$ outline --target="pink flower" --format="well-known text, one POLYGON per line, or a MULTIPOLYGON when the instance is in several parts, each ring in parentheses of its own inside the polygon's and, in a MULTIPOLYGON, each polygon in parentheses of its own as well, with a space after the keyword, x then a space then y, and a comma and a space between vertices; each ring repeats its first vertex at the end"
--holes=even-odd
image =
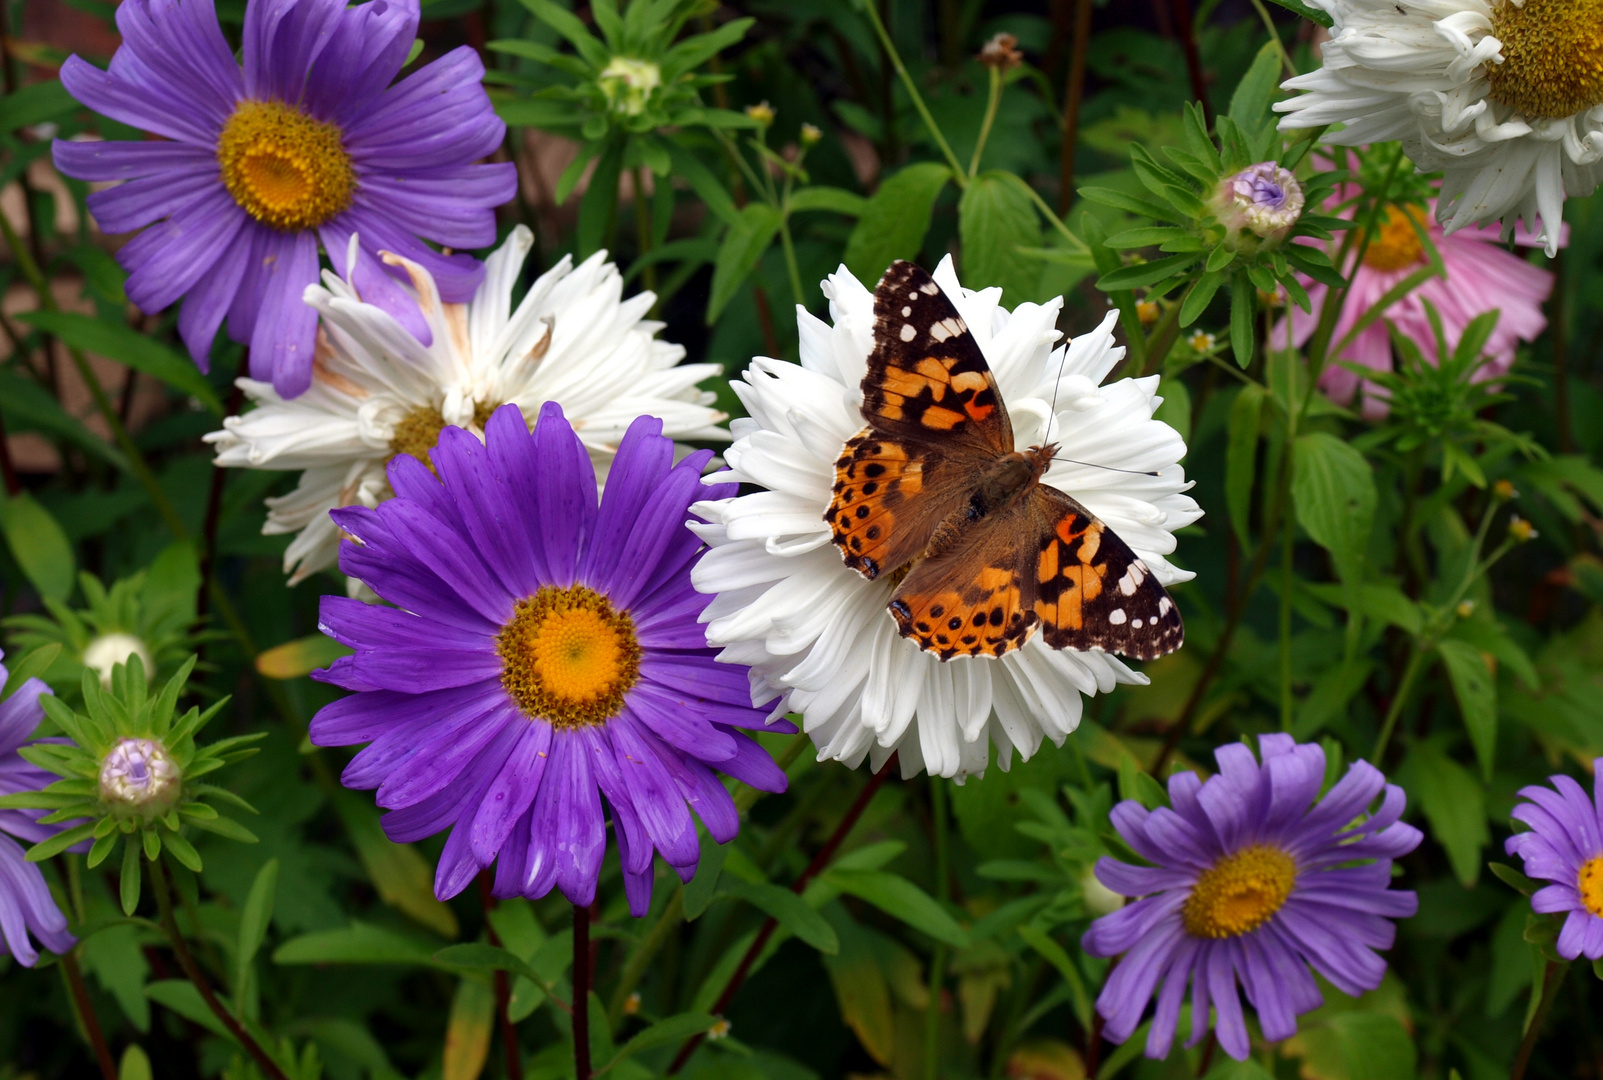
MULTIPOLYGON (((1378 420, 1387 415, 1386 391, 1334 361, 1343 359, 1381 372, 1394 369, 1387 321, 1420 345, 1425 356, 1433 361, 1438 353, 1424 303, 1428 300, 1439 312, 1450 348, 1455 347, 1468 323, 1488 310, 1500 309, 1499 321, 1486 346, 1487 360, 1472 376, 1476 382, 1502 378, 1513 365, 1517 343, 1535 339, 1547 325, 1540 305, 1550 296, 1554 276, 1500 247, 1497 227, 1467 228, 1448 236, 1441 231, 1433 200, 1425 207, 1392 204, 1350 280, 1331 340, 1332 347, 1340 343, 1363 313, 1370 311, 1390 289, 1427 262, 1419 236, 1409 219, 1424 225, 1441 255, 1448 276, 1431 278, 1391 305, 1386 314, 1355 337, 1325 369, 1319 387, 1336 402, 1350 404, 1362 381, 1364 418, 1378 420)), ((1302 346, 1312 336, 1328 296, 1329 288, 1298 275, 1312 302, 1311 313, 1290 307, 1290 345, 1302 346)), ((1287 319, 1282 319, 1273 331, 1272 344, 1281 347, 1288 345, 1287 319)), ((1521 229, 1515 236, 1517 244, 1539 244, 1536 238, 1521 229)), ((1328 245, 1333 258, 1341 243, 1328 245)))

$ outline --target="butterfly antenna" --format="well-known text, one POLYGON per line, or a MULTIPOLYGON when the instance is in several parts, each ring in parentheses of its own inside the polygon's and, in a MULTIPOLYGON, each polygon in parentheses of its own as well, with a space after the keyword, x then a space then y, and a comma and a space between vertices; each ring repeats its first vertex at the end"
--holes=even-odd
MULTIPOLYGON (((1056 413, 1055 404, 1061 382, 1063 370, 1066 366, 1067 354, 1072 338, 1065 342, 1058 376, 1054 384, 1054 391, 1049 408, 1048 427, 1056 420, 1056 413)), ((1155 472, 1125 469, 1056 456, 1055 460, 1134 475, 1139 475, 1157 477, 1159 473, 1155 472)))

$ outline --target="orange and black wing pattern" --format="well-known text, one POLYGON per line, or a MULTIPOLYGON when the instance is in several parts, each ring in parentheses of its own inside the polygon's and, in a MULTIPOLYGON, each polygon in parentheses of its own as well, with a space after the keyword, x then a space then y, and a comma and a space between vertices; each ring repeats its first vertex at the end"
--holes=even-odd
POLYGON ((1185 629, 1176 604, 1143 561, 1116 534, 1078 502, 1057 489, 1042 485, 1030 492, 1039 540, 1034 549, 1033 613, 1042 625, 1045 643, 1054 649, 1099 650, 1142 660, 1156 659, 1181 647, 1185 629))

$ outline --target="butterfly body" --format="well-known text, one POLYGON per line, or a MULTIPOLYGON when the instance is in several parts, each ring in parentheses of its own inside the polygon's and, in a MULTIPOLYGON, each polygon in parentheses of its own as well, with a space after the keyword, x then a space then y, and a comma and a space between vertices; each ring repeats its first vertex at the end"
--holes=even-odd
POLYGON ((875 290, 875 345, 863 383, 865 429, 847 442, 838 461, 831 504, 824 516, 846 564, 871 581, 888 574, 895 586, 888 606, 901 634, 945 660, 958 656, 999 656, 1021 647, 1039 627, 1052 648, 1099 649, 1150 660, 1179 647, 1184 633, 1178 610, 1147 567, 1111 530, 1071 497, 1042 481, 1058 449, 1054 443, 1017 451, 1009 417, 983 353, 962 319, 929 275, 911 263, 897 262, 875 290))

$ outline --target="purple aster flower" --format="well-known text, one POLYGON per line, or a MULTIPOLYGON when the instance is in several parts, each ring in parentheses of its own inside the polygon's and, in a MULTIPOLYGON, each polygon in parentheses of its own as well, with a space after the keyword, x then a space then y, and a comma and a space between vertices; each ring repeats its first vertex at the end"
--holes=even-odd
MULTIPOLYGON (((56 834, 63 826, 40 825, 37 820, 49 811, 40 810, 0 809, 0 953, 10 952, 23 966, 33 966, 39 956, 28 934, 54 953, 65 953, 76 941, 67 931, 67 921, 53 899, 39 865, 27 862, 19 839, 34 844, 56 834)), ((51 690, 39 679, 29 679, 0 705, 0 796, 37 791, 56 781, 57 776, 24 760, 18 753, 45 716, 38 699, 51 690)), ((7 681, 8 671, 0 663, 0 687, 7 681)))
POLYGON ((1108 978, 1097 1002, 1109 1040, 1122 1043, 1134 1031, 1155 992, 1157 1003, 1146 1047, 1148 1057, 1167 1057, 1188 983, 1192 986, 1192 1046, 1202 1039, 1214 1010, 1219 1044, 1236 1060, 1246 1059, 1250 1046, 1236 983, 1257 1011, 1264 1037, 1277 1041, 1296 1033, 1295 1017, 1323 1003, 1309 967, 1354 996, 1380 985, 1386 965, 1372 950, 1390 948, 1396 931, 1390 920, 1415 914, 1415 893, 1388 889, 1392 860, 1419 845, 1421 832, 1399 821, 1407 796, 1371 765, 1357 761, 1323 799, 1318 798, 1327 763, 1319 745, 1297 745, 1289 735, 1275 734, 1260 736, 1261 766, 1244 744, 1227 745, 1214 752, 1220 772, 1205 782, 1189 771, 1169 778, 1171 806, 1148 811, 1135 801, 1123 801, 1111 812, 1114 826, 1131 849, 1155 865, 1141 868, 1103 857, 1096 866, 1097 878, 1120 895, 1143 898, 1093 923, 1081 942, 1089 954, 1106 957, 1128 952, 1108 978), (1379 809, 1367 809, 1384 792, 1379 809))
POLYGON ((88 197, 101 228, 117 234, 150 227, 120 250, 130 300, 149 313, 185 298, 178 328, 196 363, 206 370, 211 342, 226 315, 230 338, 250 346, 250 375, 293 397, 311 381, 317 314, 302 302, 302 291, 317 280, 319 242, 342 278, 351 270, 363 299, 386 308, 427 345, 430 333, 415 303, 401 287, 404 273, 381 257, 389 252, 427 267, 447 302, 468 302, 483 274, 481 263, 465 254, 441 255, 419 238, 457 249, 488 246, 496 236, 493 208, 510 199, 517 183, 513 164, 471 164, 498 148, 505 131, 480 83, 484 66, 471 48, 461 47, 392 85, 414 41, 419 20, 418 0, 377 0, 348 7, 345 0, 248 0, 243 31, 242 68, 222 35, 212 0, 124 0, 115 16, 124 41, 104 73, 75 55, 62 66, 61 81, 79 101, 99 113, 171 141, 54 143, 54 159, 61 172, 86 181, 127 181, 88 197))
MULTIPOLYGON (((713 768, 765 791, 784 791, 787 777, 743 729, 765 729, 765 710, 752 707, 747 668, 716 662, 698 619, 709 600, 694 590, 688 573, 703 545, 686 526, 689 503, 706 496, 699 477, 712 451, 691 453, 677 465, 657 418, 636 419, 619 445, 600 504, 590 457, 555 403, 546 403, 531 434, 516 404, 501 407, 488 420, 484 444, 463 428, 445 428, 428 467, 409 455, 396 455, 387 472, 397 497, 376 507, 335 510, 332 518, 357 541, 342 544, 340 568, 398 607, 381 607, 339 597, 323 597, 320 629, 356 650, 316 677, 357 692, 320 710, 310 728, 317 745, 372 743, 353 758, 341 780, 351 788, 375 788, 390 838, 409 843, 452 826, 437 872, 436 894, 450 898, 494 861, 496 895, 541 897, 556 885, 576 905, 593 901, 605 845, 603 796, 610 808, 631 911, 640 916, 649 907, 655 851, 688 882, 699 858, 692 808, 720 844, 737 834, 737 810, 713 768)), ((780 720, 767 730, 795 730, 780 720)))
POLYGON ((1531 831, 1514 834, 1505 844, 1506 853, 1522 858, 1526 875, 1555 883, 1536 891, 1530 900, 1535 913, 1568 913, 1557 942, 1557 952, 1568 961, 1584 954, 1589 961, 1603 958, 1603 757, 1594 761, 1594 796, 1589 799, 1581 785, 1569 776, 1556 775, 1549 778, 1555 790, 1540 786, 1527 786, 1518 793, 1524 800, 1512 811, 1512 817, 1531 826, 1531 831))

